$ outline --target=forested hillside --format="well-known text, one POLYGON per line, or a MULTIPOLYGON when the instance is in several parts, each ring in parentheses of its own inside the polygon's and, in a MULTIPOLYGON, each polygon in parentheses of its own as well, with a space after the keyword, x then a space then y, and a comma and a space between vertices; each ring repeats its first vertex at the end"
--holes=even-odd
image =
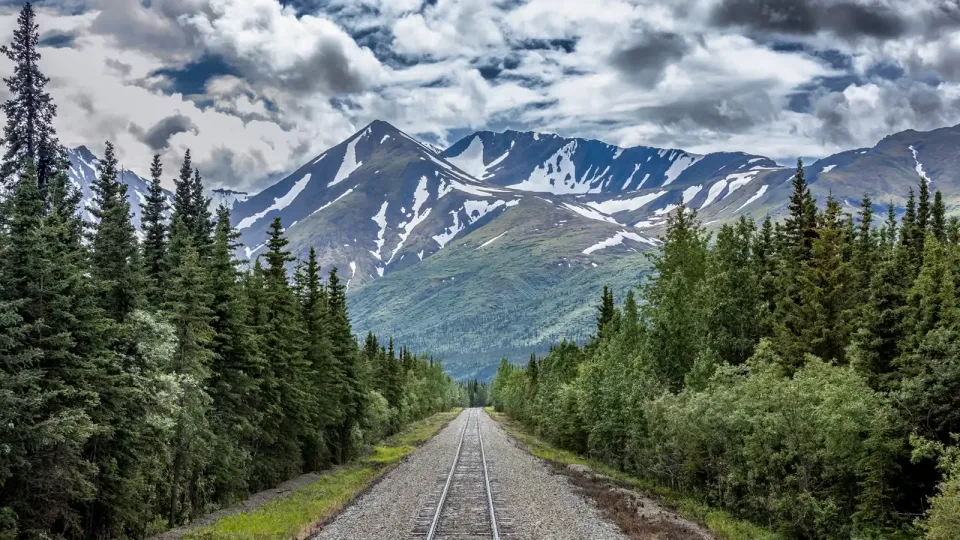
POLYGON ((768 219, 758 227, 747 219, 723 226, 713 239, 703 229, 695 211, 682 205, 671 215, 661 251, 651 255, 654 275, 617 308, 612 293, 604 289, 595 338, 583 347, 565 341, 523 369, 503 362, 492 386, 493 404, 563 447, 591 455, 621 469, 695 496, 795 538, 914 537, 926 531, 930 538, 957 538, 960 474, 956 437, 960 430, 960 314, 956 301, 960 268, 960 222, 946 218, 941 193, 931 194, 926 180, 909 193, 905 217, 875 216, 868 196, 856 216, 846 215, 833 197, 818 209, 800 165, 795 174, 789 214, 781 224, 768 219))
POLYGON ((143 210, 143 241, 138 241, 126 185, 118 179, 118 163, 111 144, 97 166, 90 222, 80 208, 81 194, 67 176, 68 159, 51 124, 57 110, 43 86, 49 81, 37 68, 38 29, 29 3, 22 11, 13 44, 0 50, 17 66, 7 83, 12 97, 3 105, 6 118, 0 204, 0 538, 143 538, 301 474, 346 462, 406 423, 466 401, 466 391, 448 377, 439 363, 368 335, 361 349, 352 331, 342 282, 335 270, 322 279, 314 252, 298 263, 292 282, 286 266, 292 260, 280 219, 273 220, 264 252, 251 269, 234 257, 238 235, 224 206, 211 216, 201 176, 187 156, 178 175, 172 208, 167 208, 159 157, 154 159, 149 191, 143 210))

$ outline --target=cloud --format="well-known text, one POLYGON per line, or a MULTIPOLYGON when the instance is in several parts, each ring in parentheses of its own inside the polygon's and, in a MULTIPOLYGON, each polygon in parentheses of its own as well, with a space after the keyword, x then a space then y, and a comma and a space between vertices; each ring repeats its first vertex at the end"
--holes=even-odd
POLYGON ((640 40, 613 54, 611 58, 612 64, 629 79, 647 87, 655 86, 661 79, 665 69, 670 65, 683 57, 690 48, 682 36, 671 32, 652 32, 644 34, 640 40))
POLYGON ((159 151, 167 149, 172 138, 177 134, 191 132, 195 134, 199 134, 198 128, 190 118, 180 114, 176 114, 165 118, 154 125, 145 132, 138 126, 132 125, 131 130, 137 137, 154 151, 159 151))
POLYGON ((831 32, 840 37, 850 39, 865 37, 876 38, 896 38, 907 30, 908 24, 896 11, 885 5, 875 2, 867 4, 846 0, 721 0, 714 8, 712 15, 714 22, 721 26, 741 26, 755 31, 807 35, 823 31, 831 32))

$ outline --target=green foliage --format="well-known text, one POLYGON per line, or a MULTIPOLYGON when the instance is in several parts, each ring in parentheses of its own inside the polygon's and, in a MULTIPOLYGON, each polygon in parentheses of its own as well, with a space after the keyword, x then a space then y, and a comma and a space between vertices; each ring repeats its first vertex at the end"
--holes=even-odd
MULTIPOLYGON (((782 227, 765 219, 758 232, 748 220, 722 227, 711 246, 693 212, 681 206, 671 219, 662 250, 653 256, 654 277, 643 286, 639 312, 632 294, 607 317, 597 338, 582 347, 564 342, 523 369, 503 361, 491 386, 493 406, 559 448, 588 456, 612 469, 682 494, 706 508, 717 508, 764 525, 788 538, 909 538, 924 526, 932 538, 957 538, 956 442, 951 435, 960 431, 960 341, 955 274, 960 257, 954 234, 943 228, 942 199, 921 183, 919 203, 911 196, 903 222, 898 224, 892 211, 877 232, 867 197, 854 221, 831 196, 822 210, 816 207, 799 167, 788 217, 782 227), (910 460, 908 438, 921 435, 942 454, 939 471, 930 457, 910 460), (926 513, 920 526, 910 517, 926 513)), ((610 303, 607 289, 601 309, 610 303)))

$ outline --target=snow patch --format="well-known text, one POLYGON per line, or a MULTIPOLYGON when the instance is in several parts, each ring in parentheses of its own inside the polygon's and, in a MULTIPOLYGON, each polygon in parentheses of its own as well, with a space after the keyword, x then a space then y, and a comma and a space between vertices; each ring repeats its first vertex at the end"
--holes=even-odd
POLYGON ((242 230, 251 226, 272 211, 279 211, 289 206, 306 187, 310 180, 311 174, 307 173, 301 180, 297 181, 291 189, 283 196, 275 199, 273 204, 263 211, 243 219, 237 226, 238 230, 242 230))
POLYGON ((685 170, 699 161, 700 157, 691 155, 683 155, 675 160, 665 174, 665 180, 662 186, 667 186, 679 177, 685 170))
POLYGON ((641 236, 635 233, 625 231, 621 231, 612 237, 597 243, 583 250, 582 254, 589 255, 603 249, 623 244, 624 240, 628 239, 647 244, 651 246, 655 246, 657 245, 655 241, 641 236))
POLYGON ((615 219, 602 213, 592 209, 574 205, 567 203, 563 203, 563 207, 580 215, 588 219, 610 223, 620 225, 615 219))
POLYGON ((836 168, 837 166, 836 164, 832 164, 825 167, 821 170, 820 174, 824 174, 829 172, 836 168))
POLYGON ((363 162, 358 162, 356 156, 356 145, 363 136, 363 134, 348 143, 344 157, 343 162, 340 167, 336 176, 327 186, 331 187, 341 182, 347 178, 361 166, 363 162))
POLYGON ((310 214, 311 216, 331 206, 337 202, 344 198, 353 192, 355 188, 350 188, 342 194, 332 201, 322 206, 310 214))
POLYGON ((666 191, 660 191, 660 192, 642 195, 642 196, 625 199, 596 202, 588 202, 587 205, 597 210, 606 214, 615 214, 621 212, 637 210, 664 195, 668 192, 666 191))
POLYGON ((445 246, 468 226, 476 222, 494 210, 500 207, 506 207, 508 204, 501 200, 497 200, 493 202, 485 201, 480 201, 468 200, 464 202, 462 209, 467 218, 463 221, 460 220, 460 211, 456 210, 449 212, 453 217, 453 225, 445 229, 441 234, 433 236, 433 239, 440 245, 441 249, 445 246))
POLYGON ((733 213, 736 213, 757 200, 763 196, 767 190, 768 185, 763 185, 756 194, 749 199, 733 213))
POLYGON ((692 186, 684 190, 682 195, 684 203, 689 203, 703 189, 703 185, 699 185, 695 186, 692 186))
POLYGON ((654 212, 655 216, 662 216, 668 214, 676 209, 680 206, 677 204, 671 204, 654 212))
POLYGON ((379 212, 371 218, 379 226, 379 230, 377 240, 376 239, 377 251, 370 251, 376 259, 382 260, 381 252, 385 241, 385 235, 387 224, 386 213, 388 206, 388 202, 385 201, 380 208, 379 212))
POLYGON ((726 179, 729 183, 728 191, 724 198, 725 199, 738 189, 753 180, 760 171, 750 171, 745 173, 737 173, 726 176, 726 179))
POLYGON ((764 160, 766 158, 753 158, 746 163, 749 164, 750 164, 764 160))
POLYGON ((727 180, 720 180, 712 185, 709 190, 705 202, 701 205, 700 209, 702 210, 715 201, 727 186, 728 183, 727 180))
POLYGON ((422 207, 429 197, 429 193, 427 189, 428 184, 428 180, 426 176, 422 176, 414 194, 414 200, 412 209, 413 215, 409 222, 404 223, 400 225, 403 230, 399 233, 400 241, 393 251, 387 264, 391 263, 396 255, 401 249, 415 228, 429 216, 431 209, 428 208, 423 214, 419 213, 422 207))
POLYGON ((506 235, 508 231, 506 231, 488 241, 487 241, 477 248, 478 249, 486 247, 493 243, 497 240, 501 238, 505 235, 506 235))
POLYGON ((543 192, 556 194, 587 193, 598 192, 599 188, 594 189, 586 182, 581 184, 577 180, 576 166, 573 161, 573 156, 578 147, 578 141, 572 141, 558 150, 555 154, 532 171, 528 179, 509 187, 520 190, 535 192, 543 192))

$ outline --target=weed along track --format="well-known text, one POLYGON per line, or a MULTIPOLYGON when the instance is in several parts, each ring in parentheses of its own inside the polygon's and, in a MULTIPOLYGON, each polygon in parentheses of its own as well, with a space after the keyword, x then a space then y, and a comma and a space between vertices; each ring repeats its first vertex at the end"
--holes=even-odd
POLYGON ((452 464, 439 492, 429 500, 418 516, 412 538, 431 540, 500 540, 505 537, 497 507, 499 503, 492 487, 480 425, 480 411, 468 410, 468 417, 460 434, 459 441, 452 464))

